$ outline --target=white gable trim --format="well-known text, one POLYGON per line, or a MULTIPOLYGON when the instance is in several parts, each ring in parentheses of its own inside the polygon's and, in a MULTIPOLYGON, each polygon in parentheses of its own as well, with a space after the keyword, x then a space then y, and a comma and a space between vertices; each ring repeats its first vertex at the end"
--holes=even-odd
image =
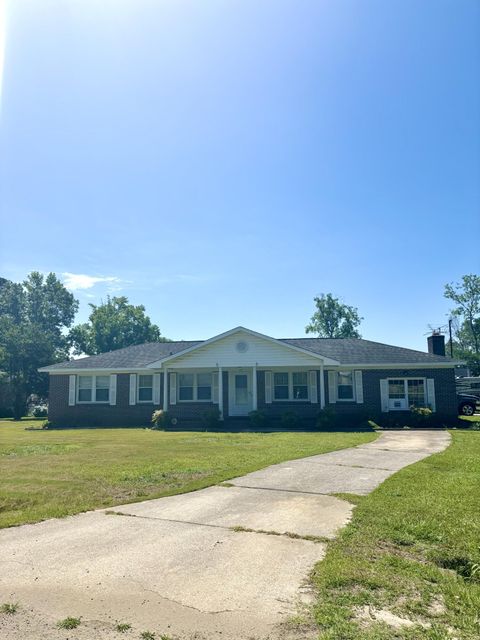
POLYGON ((228 337, 237 333, 244 333, 268 341, 273 344, 307 355, 315 359, 321 360, 324 364, 331 365, 340 365, 340 362, 326 357, 315 352, 286 343, 271 337, 240 326, 211 338, 193 346, 149 364, 147 367, 152 368, 157 368, 165 363, 169 363, 192 352, 205 347, 220 340, 228 337))

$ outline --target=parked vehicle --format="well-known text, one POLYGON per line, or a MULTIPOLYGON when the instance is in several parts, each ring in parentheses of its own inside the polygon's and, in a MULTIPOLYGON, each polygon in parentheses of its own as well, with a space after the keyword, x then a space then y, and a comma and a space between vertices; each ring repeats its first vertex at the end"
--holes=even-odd
POLYGON ((477 403, 479 403, 479 400, 476 396, 468 394, 463 394, 457 393, 458 409, 459 415, 470 416, 474 415, 477 410, 477 403))

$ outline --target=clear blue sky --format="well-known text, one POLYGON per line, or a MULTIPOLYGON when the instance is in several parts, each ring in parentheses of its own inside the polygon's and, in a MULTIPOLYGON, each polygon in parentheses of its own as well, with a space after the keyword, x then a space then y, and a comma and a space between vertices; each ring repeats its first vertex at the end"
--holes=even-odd
POLYGON ((7 0, 3 83, 0 108, 1 180, 0 274, 19 281, 31 270, 54 271, 67 281, 81 302, 80 320, 87 318, 88 302, 99 302, 109 291, 143 304, 164 335, 173 339, 206 338, 240 324, 277 337, 302 336, 317 293, 331 292, 358 308, 365 319, 360 330, 365 338, 424 350, 428 325, 444 324, 450 304, 443 297, 443 284, 480 270, 480 3, 476 0, 329 0, 191 0, 7 0))

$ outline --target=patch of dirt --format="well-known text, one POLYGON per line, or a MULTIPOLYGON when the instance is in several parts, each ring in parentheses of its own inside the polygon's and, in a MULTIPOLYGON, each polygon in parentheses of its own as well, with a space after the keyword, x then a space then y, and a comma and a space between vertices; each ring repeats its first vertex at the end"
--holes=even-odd
POLYGON ((382 622, 395 629, 408 628, 419 625, 425 628, 430 628, 430 623, 425 622, 418 620, 412 620, 398 616, 392 612, 385 609, 377 609, 367 605, 355 609, 355 614, 359 621, 367 625, 374 622, 382 622))

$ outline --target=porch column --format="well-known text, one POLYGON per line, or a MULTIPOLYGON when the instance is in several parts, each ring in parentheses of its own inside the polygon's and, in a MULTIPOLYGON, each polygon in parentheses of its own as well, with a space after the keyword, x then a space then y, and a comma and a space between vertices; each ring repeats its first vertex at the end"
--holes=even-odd
POLYGON ((257 392, 257 366, 256 363, 253 367, 252 372, 253 370, 252 377, 252 401, 253 411, 256 411, 258 407, 257 392))
POLYGON ((322 410, 325 406, 325 398, 324 377, 324 365, 322 364, 320 368, 320 399, 321 408, 322 410))
POLYGON ((224 421, 223 408, 223 374, 222 367, 218 365, 218 406, 220 414, 220 420, 224 421))
POLYGON ((166 368, 163 370, 164 376, 163 398, 163 409, 164 411, 168 411, 168 371, 166 368))

